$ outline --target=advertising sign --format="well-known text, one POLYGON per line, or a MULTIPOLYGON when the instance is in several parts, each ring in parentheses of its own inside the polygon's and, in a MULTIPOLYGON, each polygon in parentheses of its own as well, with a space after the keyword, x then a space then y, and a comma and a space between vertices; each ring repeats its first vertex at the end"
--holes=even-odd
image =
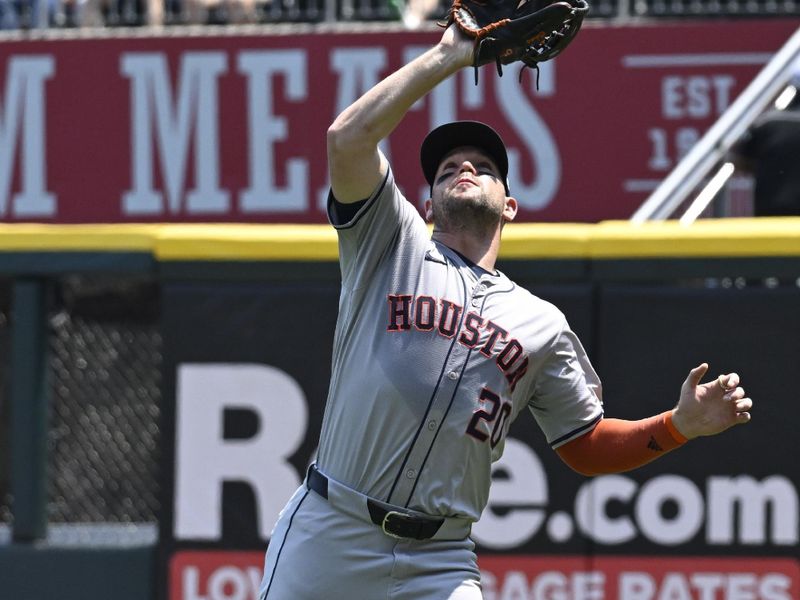
MULTIPOLYGON (((0 222, 42 221, 56 223, 138 222, 323 222, 328 185, 325 149, 325 133, 335 116, 376 82, 429 47, 439 38, 436 32, 277 34, 268 29, 260 34, 3 41, 0 58, 0 222)), ((629 217, 690 147, 739 94, 799 25, 795 19, 684 22, 655 26, 586 26, 568 51, 534 71, 519 73, 519 65, 509 67, 501 79, 491 67, 482 68, 477 86, 471 68, 444 82, 416 106, 381 148, 389 158, 407 198, 418 204, 428 194, 418 164, 418 147, 429 128, 453 119, 483 119, 497 128, 510 148, 510 188, 520 204, 522 221, 592 221, 629 217)))
MULTIPOLYGON (((675 558, 530 556, 526 555, 479 557, 484 600, 791 600, 800 597, 800 568, 797 561, 777 558, 758 558, 742 559, 695 557, 675 558)), ((263 568, 263 555, 259 553, 207 552, 187 552, 176 554, 171 564, 170 598, 184 600, 255 600, 263 568)))
MULTIPOLYGON (((635 286, 604 289, 598 309, 591 307, 592 288, 546 286, 536 291, 563 308, 582 339, 598 318, 592 359, 603 377, 609 416, 635 419, 660 412, 676 393, 687 363, 700 353, 716 365, 738 365, 759 406, 754 423, 708 440, 699 440, 633 472, 587 478, 572 472, 549 447, 529 414, 521 414, 510 429, 502 458, 493 465, 489 505, 473 528, 486 600, 794 600, 800 596, 800 477, 792 454, 793 427, 784 393, 799 357, 793 334, 797 324, 783 319, 797 303, 797 290, 727 294, 635 286), (762 314, 756 326, 747 327, 747 315, 762 314), (713 337, 696 333, 703 328, 722 331, 713 337), (759 361, 768 338, 771 358, 759 361), (682 346, 688 336, 699 338, 690 349, 682 346), (727 332, 727 322, 741 324, 727 332), (645 342, 653 345, 631 354, 645 342)), ((169 600, 253 600, 261 578, 264 555, 277 514, 301 481, 315 454, 330 374, 332 336, 338 305, 337 283, 168 284, 163 295, 165 399, 174 399, 174 412, 165 407, 165 481, 161 525, 162 589, 169 600)))

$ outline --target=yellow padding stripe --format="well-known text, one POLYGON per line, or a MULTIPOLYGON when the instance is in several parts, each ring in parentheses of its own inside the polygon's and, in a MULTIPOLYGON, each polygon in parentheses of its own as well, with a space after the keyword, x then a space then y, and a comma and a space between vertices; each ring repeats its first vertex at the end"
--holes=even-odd
POLYGON ((580 259, 588 256, 590 239, 597 226, 590 224, 526 224, 510 224, 505 226, 502 237, 501 250, 501 257, 511 259, 540 258, 551 258, 580 259))
POLYGON ((15 251, 25 252, 48 251, 108 251, 153 252, 161 225, 126 224, 80 225, 18 224, 0 224, 0 251, 8 252, 15 251))
POLYGON ((588 256, 592 258, 632 258, 663 257, 668 258, 800 256, 800 218, 782 218, 736 219, 718 219, 700 220, 689 226, 684 226, 675 221, 654 222, 636 226, 624 221, 617 222, 609 221, 598 224, 590 237, 588 256))
POLYGON ((324 225, 266 225, 226 224, 222 225, 165 225, 156 243, 155 254, 158 259, 164 261, 210 260, 336 260, 338 256, 337 234, 332 227, 324 225))
MULTIPOLYGON (((338 252, 336 231, 327 225, 269 224, 144 224, 88 225, 0 224, 0 252, 104 252, 150 252, 160 261, 336 260, 338 252)), ((679 258, 800 256, 800 218, 785 218, 701 220, 690 226, 682 226, 674 221, 649 223, 637 227, 625 221, 610 221, 597 224, 508 224, 504 231, 500 257, 510 259, 572 259, 679 258)))

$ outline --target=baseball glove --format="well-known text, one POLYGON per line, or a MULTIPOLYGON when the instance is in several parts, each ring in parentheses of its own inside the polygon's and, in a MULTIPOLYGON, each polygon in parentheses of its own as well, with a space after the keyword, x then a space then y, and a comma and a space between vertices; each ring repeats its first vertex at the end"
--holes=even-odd
POLYGON ((475 40, 474 63, 476 85, 478 81, 478 67, 491 62, 496 62, 498 73, 502 77, 502 65, 520 61, 527 67, 538 68, 538 63, 554 58, 572 41, 579 30, 589 7, 586 0, 563 0, 559 1, 545 0, 453 0, 446 23, 441 24, 444 28, 453 23, 466 35, 475 40))

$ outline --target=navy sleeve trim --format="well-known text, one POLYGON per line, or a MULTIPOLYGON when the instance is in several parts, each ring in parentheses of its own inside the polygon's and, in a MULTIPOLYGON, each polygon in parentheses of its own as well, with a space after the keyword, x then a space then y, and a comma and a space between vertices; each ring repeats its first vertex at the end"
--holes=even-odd
POLYGON ((590 422, 581 426, 562 436, 550 442, 550 446, 554 447, 564 442, 576 437, 585 432, 595 427, 603 417, 603 412, 602 412, 590 422))
POLYGON ((348 221, 341 222, 337 219, 337 215, 334 203, 341 205, 334 197, 332 190, 329 190, 327 211, 329 220, 335 229, 342 230, 351 228, 357 224, 358 222, 382 194, 388 180, 390 170, 388 169, 383 180, 371 197, 365 200, 357 202, 360 206, 355 215, 348 221))
POLYGON ((332 222, 336 224, 346 224, 355 218, 361 208, 366 204, 368 200, 367 198, 353 203, 340 203, 331 193, 331 201, 329 208, 332 222))

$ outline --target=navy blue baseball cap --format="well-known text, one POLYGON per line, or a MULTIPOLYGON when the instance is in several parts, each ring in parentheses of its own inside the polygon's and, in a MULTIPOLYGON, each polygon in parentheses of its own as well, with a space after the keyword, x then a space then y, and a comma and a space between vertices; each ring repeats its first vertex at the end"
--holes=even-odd
POLYGON ((442 125, 432 130, 423 141, 421 148, 420 157, 423 173, 432 190, 437 170, 443 158, 454 149, 466 146, 476 147, 484 151, 496 164, 500 172, 507 196, 509 194, 508 177, 508 158, 504 142, 496 131, 484 123, 476 121, 457 121, 442 125))

